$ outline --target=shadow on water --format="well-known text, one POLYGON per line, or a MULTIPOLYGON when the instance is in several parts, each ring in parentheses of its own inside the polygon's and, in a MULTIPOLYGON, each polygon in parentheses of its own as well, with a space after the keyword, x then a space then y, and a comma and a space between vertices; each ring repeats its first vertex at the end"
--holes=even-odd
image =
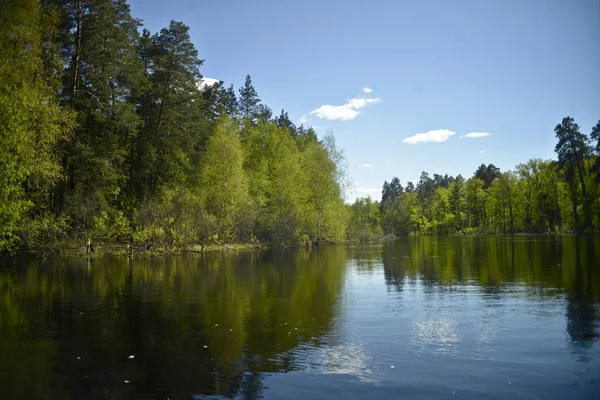
POLYGON ((0 269, 0 382, 3 398, 96 399, 134 398, 139 399, 164 398, 205 398, 232 397, 253 399, 262 396, 264 372, 287 372, 300 368, 291 350, 301 344, 318 347, 333 327, 343 283, 345 252, 343 246, 324 249, 146 259, 105 258, 88 261, 58 260, 43 262, 36 260, 16 260, 0 269))

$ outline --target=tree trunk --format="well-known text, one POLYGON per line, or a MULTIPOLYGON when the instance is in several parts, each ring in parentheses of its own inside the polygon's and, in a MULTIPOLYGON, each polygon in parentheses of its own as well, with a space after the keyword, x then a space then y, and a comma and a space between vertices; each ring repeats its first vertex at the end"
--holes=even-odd
POLYGON ((80 0, 76 0, 76 16, 75 47, 75 52, 73 56, 72 65, 72 86, 73 84, 71 101, 74 105, 76 92, 80 89, 80 76, 81 45, 82 35, 82 16, 83 18, 82 1, 80 0))

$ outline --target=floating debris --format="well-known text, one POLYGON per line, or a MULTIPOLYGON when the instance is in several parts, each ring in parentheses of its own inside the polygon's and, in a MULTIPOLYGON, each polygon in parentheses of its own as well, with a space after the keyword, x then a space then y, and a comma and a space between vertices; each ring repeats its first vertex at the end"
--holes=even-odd
POLYGON ((205 348, 205 349, 209 347, 206 345, 204 345, 203 348, 205 348))
POLYGON ((129 383, 129 380, 124 380, 124 383, 127 384, 129 383))
POLYGON ((132 359, 136 358, 135 357, 134 355, 131 355, 127 358, 132 359))
POLYGON ((393 369, 396 367, 393 365, 389 367, 392 369, 393 369))

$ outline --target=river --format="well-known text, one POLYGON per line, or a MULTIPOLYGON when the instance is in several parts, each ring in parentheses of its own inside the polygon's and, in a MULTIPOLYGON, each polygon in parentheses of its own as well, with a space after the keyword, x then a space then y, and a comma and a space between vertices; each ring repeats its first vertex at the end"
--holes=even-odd
POLYGON ((419 237, 366 245, 146 258, 108 257, 44 260, 20 257, 2 261, 0 269, 0 398, 7 399, 337 399, 450 398, 529 399, 600 398, 600 237, 419 237))

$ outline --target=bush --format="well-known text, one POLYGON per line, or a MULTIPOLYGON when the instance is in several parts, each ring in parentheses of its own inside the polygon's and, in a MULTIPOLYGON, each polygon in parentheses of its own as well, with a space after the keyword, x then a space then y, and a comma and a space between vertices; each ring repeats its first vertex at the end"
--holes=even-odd
POLYGON ((93 217, 92 229, 90 235, 93 241, 103 243, 113 244, 116 243, 130 242, 131 238, 131 234, 130 223, 121 211, 112 210, 108 212, 103 210, 99 215, 93 217))
POLYGON ((64 252, 69 246, 70 219, 66 214, 55 215, 49 212, 34 217, 27 217, 22 220, 18 232, 21 239, 30 251, 34 251, 56 253, 64 252))
POLYGON ((206 212, 198 196, 185 189, 171 189, 166 191, 160 196, 147 202, 139 209, 135 218, 136 228, 133 234, 134 244, 150 250, 158 248, 179 249, 195 245, 205 246, 215 240, 215 233, 217 229, 217 222, 215 217, 206 212))

